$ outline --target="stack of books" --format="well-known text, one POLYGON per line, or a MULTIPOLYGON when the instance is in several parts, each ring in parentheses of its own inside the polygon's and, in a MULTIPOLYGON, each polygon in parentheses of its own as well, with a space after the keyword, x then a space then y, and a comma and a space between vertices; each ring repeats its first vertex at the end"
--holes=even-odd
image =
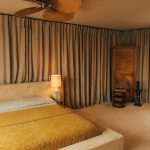
POLYGON ((123 88, 118 88, 114 90, 113 93, 112 106, 121 108, 124 107, 125 107, 125 99, 127 90, 123 88))

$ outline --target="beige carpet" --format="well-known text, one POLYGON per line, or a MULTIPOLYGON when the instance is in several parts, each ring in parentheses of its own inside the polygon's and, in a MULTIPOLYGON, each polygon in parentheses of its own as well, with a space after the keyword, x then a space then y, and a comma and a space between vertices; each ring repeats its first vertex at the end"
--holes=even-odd
POLYGON ((122 134, 125 138, 125 150, 150 150, 150 104, 145 104, 141 107, 136 107, 132 105, 134 104, 129 104, 124 108, 116 108, 111 106, 111 104, 103 104, 99 105, 96 105, 82 109, 76 110, 76 112, 85 117, 89 119, 112 129, 117 132, 122 134))

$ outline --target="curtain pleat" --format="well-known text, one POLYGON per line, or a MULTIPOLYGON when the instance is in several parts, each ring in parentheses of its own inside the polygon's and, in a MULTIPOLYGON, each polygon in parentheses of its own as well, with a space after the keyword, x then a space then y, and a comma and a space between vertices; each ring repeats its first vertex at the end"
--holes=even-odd
MULTIPOLYGON (((15 18, 14 16, 4 15, 0 15, 0 84, 12 83, 29 82, 45 81, 49 80, 51 74, 61 74, 64 82, 65 100, 66 105, 73 108, 79 108, 91 105, 97 103, 105 102, 110 101, 111 77, 111 61, 112 47, 120 42, 121 32, 117 31, 103 29, 99 29, 77 25, 67 24, 63 23, 49 22, 27 18, 15 18)), ((148 55, 150 53, 145 53, 144 56, 148 55)))

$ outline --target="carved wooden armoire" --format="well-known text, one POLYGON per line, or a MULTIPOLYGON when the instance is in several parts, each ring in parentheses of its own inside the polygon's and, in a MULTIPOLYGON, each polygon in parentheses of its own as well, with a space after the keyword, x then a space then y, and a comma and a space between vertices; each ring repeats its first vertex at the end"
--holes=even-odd
POLYGON ((135 96, 135 87, 137 71, 137 50, 135 46, 115 46, 113 49, 112 66, 112 92, 116 89, 121 89, 119 88, 127 89, 126 100, 127 101, 133 101, 135 96))

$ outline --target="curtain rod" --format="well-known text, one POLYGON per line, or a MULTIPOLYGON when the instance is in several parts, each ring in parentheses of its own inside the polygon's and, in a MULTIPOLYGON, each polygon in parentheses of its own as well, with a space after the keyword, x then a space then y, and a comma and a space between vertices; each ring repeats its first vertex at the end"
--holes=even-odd
MULTIPOLYGON (((96 27, 92 26, 84 25, 72 23, 68 23, 64 22, 54 21, 57 23, 67 24, 79 26, 92 28, 97 29, 103 30, 102 29, 106 30, 115 31, 123 32, 126 30, 121 30, 106 28, 96 27)), ((55 22, 53 21, 49 21, 42 19, 30 17, 23 17, 21 18, 26 18, 36 20, 48 22, 55 22)), ((8 14, 0 12, 0 15, 2 15, 15 16, 12 14, 8 14)))
MULTIPOLYGON (((118 30, 120 29, 116 30, 118 29, 113 29, 107 28, 97 27, 85 25, 78 24, 72 23, 68 23, 64 22, 54 21, 57 23, 67 24, 80 26, 85 27, 87 27, 97 29, 101 29, 102 30, 103 29, 113 31, 125 32, 128 31, 141 30, 150 29, 150 27, 147 27, 143 28, 145 27, 141 28, 137 28, 133 29, 135 28, 131 29, 124 29, 120 30, 122 29, 118 30)), ((36 20, 47 22, 55 22, 53 21, 49 21, 42 19, 35 18, 31 17, 23 17, 21 18, 26 18, 36 20)), ((8 14, 0 12, 0 15, 4 15, 15 16, 12 14, 8 14)))
POLYGON ((144 27, 146 28, 142 27, 144 28, 137 28, 133 29, 135 28, 131 29, 125 30, 126 32, 130 31, 141 30, 146 30, 150 29, 150 27, 144 27))

